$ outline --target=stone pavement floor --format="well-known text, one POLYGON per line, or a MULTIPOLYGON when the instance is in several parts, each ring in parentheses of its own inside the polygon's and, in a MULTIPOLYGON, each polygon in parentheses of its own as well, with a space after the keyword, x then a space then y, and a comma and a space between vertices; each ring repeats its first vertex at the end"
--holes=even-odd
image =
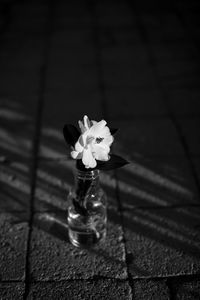
POLYGON ((154 1, 52 1, 9 0, 0 2, 0 299, 120 299, 200 299, 200 123, 200 61, 199 57, 200 43, 200 4, 198 0, 154 1), (106 119, 111 127, 121 128, 115 140, 114 151, 132 162, 121 170, 102 174, 102 185, 109 197, 108 218, 108 235, 105 243, 89 250, 75 248, 69 243, 67 233, 67 193, 73 183, 73 162, 70 158, 62 134, 64 123, 75 123, 85 115, 97 120, 106 119))

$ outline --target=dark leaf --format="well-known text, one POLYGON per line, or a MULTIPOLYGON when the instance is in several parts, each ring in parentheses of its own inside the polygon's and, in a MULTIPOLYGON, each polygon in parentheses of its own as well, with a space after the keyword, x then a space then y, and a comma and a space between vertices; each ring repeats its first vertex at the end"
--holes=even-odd
POLYGON ((111 154, 110 157, 111 158, 107 161, 97 161, 97 165, 96 169, 103 170, 111 170, 122 167, 129 163, 129 162, 124 159, 121 157, 117 155, 111 154))
POLYGON ((110 128, 110 131, 113 136, 118 130, 118 128, 110 128))
POLYGON ((65 140, 67 143, 68 144, 74 147, 74 146, 78 139, 80 135, 80 133, 78 129, 74 126, 70 124, 66 124, 63 129, 63 133, 65 140))
POLYGON ((76 168, 81 171, 89 171, 93 169, 89 169, 85 168, 85 166, 82 161, 83 160, 79 159, 76 161, 76 168))

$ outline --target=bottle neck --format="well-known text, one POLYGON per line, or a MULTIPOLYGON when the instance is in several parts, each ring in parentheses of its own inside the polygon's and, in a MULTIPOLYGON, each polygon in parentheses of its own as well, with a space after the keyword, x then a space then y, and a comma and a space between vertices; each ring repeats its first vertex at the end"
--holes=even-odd
POLYGON ((77 169, 75 173, 75 177, 76 181, 99 181, 99 170, 85 171, 81 171, 77 169))
POLYGON ((77 196, 79 200, 81 199, 83 200, 91 189, 92 188, 97 188, 99 185, 99 170, 85 171, 76 170, 75 175, 75 188, 77 196))

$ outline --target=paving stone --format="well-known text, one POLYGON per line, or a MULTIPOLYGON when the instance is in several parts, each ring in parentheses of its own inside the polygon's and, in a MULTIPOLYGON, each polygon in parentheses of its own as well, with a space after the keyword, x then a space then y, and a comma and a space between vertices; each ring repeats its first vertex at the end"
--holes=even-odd
MULTIPOLYGON (((161 79, 165 80, 173 81, 177 82, 177 79, 182 79, 184 76, 184 79, 190 78, 190 77, 198 74, 198 69, 195 61, 193 60, 188 60, 184 61, 174 61, 168 62, 170 61, 164 62, 157 67, 159 75, 161 76, 161 79)), ((198 77, 197 75, 197 79, 198 79, 198 77)))
MULTIPOLYGON (((106 50, 116 49, 120 55, 118 46, 119 47, 120 47, 127 52, 127 46, 131 45, 135 45, 137 48, 139 43, 141 42, 139 34, 137 29, 132 27, 133 26, 119 26, 113 27, 112 25, 110 26, 106 26, 104 23, 100 24, 99 33, 99 43, 101 44, 102 52, 103 53, 108 51, 106 50)), ((130 64, 133 60, 134 62, 134 57, 130 55, 129 51, 130 64)), ((119 60, 115 62, 119 63, 119 60)), ((139 63, 140 62, 136 62, 136 64, 139 63)), ((126 60, 127 63, 127 57, 125 60, 126 60)), ((135 50, 134 53, 135 55, 135 50)))
POLYGON ((0 77, 1 83, 0 94, 6 97, 8 105, 12 99, 22 106, 24 111, 31 115, 35 112, 37 102, 36 102, 39 84, 39 75, 41 64, 43 61, 43 57, 44 37, 46 28, 47 6, 38 2, 33 5, 27 2, 22 4, 12 5, 10 17, 11 17, 9 29, 2 37, 0 52, 2 58, 0 64, 0 77))
POLYGON ((185 300, 198 300, 200 297, 200 281, 199 279, 191 278, 180 279, 182 278, 173 281, 173 292, 175 295, 175 299, 180 300, 178 299, 185 300))
MULTIPOLYGON (((178 135, 174 126, 170 119, 164 118, 137 119, 124 121, 113 120, 111 116, 110 123, 110 127, 119 128, 114 144, 114 148, 116 153, 120 153, 124 156, 125 155, 130 159, 135 156, 150 157, 159 157, 163 156, 167 157, 171 156, 178 157, 176 156, 185 157, 185 154, 178 135)), ((109 113, 112 117, 112 113, 111 111, 109 113)), ((134 105, 133 110, 134 112, 134 105)))
POLYGON ((187 9, 185 9, 181 10, 182 15, 186 24, 187 24, 189 31, 193 39, 197 39, 196 40, 198 44, 198 39, 200 30, 199 21, 199 11, 198 4, 197 2, 196 9, 195 8, 191 11, 190 11, 187 9))
POLYGON ((134 293, 133 298, 136 300, 140 300, 144 299, 145 300, 156 299, 169 300, 170 298, 169 291, 165 280, 134 280, 133 283, 133 289, 134 293))
POLYGON ((30 159, 31 153, 33 134, 34 129, 32 120, 23 110, 23 105, 14 101, 0 98, 0 114, 1 118, 0 125, 0 145, 1 155, 7 157, 5 158, 9 160, 20 161, 26 161, 30 159))
POLYGON ((200 156, 199 158, 197 157, 192 157, 192 160, 194 167, 197 178, 198 184, 200 187, 200 156))
POLYGON ((161 65, 157 67, 159 76, 161 78, 163 86, 168 90, 169 89, 190 88, 198 89, 200 80, 199 81, 200 75, 199 70, 197 69, 195 61, 189 61, 187 62, 172 62, 173 68, 171 67, 170 69, 170 64, 168 63, 164 65, 161 65))
POLYGON ((153 90, 137 90, 129 88, 130 89, 124 88, 120 89, 109 89, 106 91, 107 103, 107 108, 111 113, 112 119, 117 118, 115 119, 123 120, 121 119, 127 120, 127 118, 130 120, 134 118, 143 118, 151 116, 155 117, 160 116, 166 116, 167 112, 162 100, 161 100, 159 91, 153 90))
POLYGON ((194 117, 198 117, 200 114, 200 108, 199 104, 200 90, 192 90, 186 89, 182 88, 184 89, 171 90, 169 94, 169 100, 170 106, 174 114, 175 115, 179 117, 194 117))
MULTIPOLYGON (((51 66, 51 59, 49 64, 49 68, 47 76, 47 92, 49 87, 52 91, 52 88, 57 88, 58 97, 62 87, 66 90, 67 89, 73 88, 75 94, 77 88, 79 89, 83 89, 83 91, 88 90, 95 89, 98 87, 97 78, 97 71, 95 65, 88 65, 87 58, 85 56, 85 65, 78 64, 71 66, 71 61, 72 59, 76 61, 76 56, 79 56, 79 52, 73 51, 67 53, 68 55, 69 63, 66 62, 65 64, 59 65, 59 63, 55 64, 53 58, 59 55, 64 61, 66 53, 57 53, 58 49, 54 54, 53 52, 51 58, 53 60, 53 64, 51 66)), ((70 95, 66 94, 65 99, 66 102, 70 103, 73 95, 72 91, 70 95)), ((83 94, 79 91, 79 98, 83 94)), ((80 46, 77 47, 81 52, 80 46)), ((69 89, 67 93, 70 93, 69 89)), ((59 97, 56 98, 59 99, 59 97)))
POLYGON ((30 293, 29 294, 28 299, 32 300, 33 299, 49 299, 49 297, 52 299, 58 299, 62 300, 66 299, 77 300, 81 299, 82 300, 92 299, 99 300, 107 299, 112 300, 128 300, 132 299, 131 294, 130 287, 126 281, 104 280, 99 280, 81 281, 75 280, 77 281, 46 283, 45 282, 32 284, 30 293))
POLYGON ((125 236, 126 240, 127 258, 130 272, 133 278, 143 278, 182 275, 198 274, 200 269, 199 251, 200 251, 199 229, 200 219, 199 217, 200 207, 181 207, 183 208, 171 209, 133 209, 123 213, 124 219, 125 236))
POLYGON ((74 183, 73 164, 72 160, 67 160, 58 162, 57 161, 47 162, 41 162, 37 174, 37 182, 35 200, 35 211, 50 211, 54 212, 56 210, 66 211, 68 205, 67 200, 67 196, 70 190, 74 183))
POLYGON ((199 199, 199 192, 188 161, 180 157, 163 157, 147 158, 138 156, 133 158, 130 164, 123 168, 117 171, 119 190, 124 207, 128 208, 141 207, 177 206, 192 205, 196 205, 200 204, 199 199))
MULTIPOLYGON (((78 127, 78 120, 82 119, 85 114, 90 118, 99 120, 100 116, 102 120, 101 107, 101 101, 99 92, 97 90, 81 88, 66 88, 66 84, 62 86, 56 86, 56 82, 54 82, 55 86, 51 85, 51 89, 46 94, 45 106, 44 119, 44 128, 49 128, 57 129, 62 135, 62 130, 65 123, 71 123, 78 127), (55 90, 51 90, 54 86, 55 90)), ((66 77, 66 73, 63 73, 64 77, 66 77)))
MULTIPOLYGON (((80 46, 83 50, 88 48, 92 50, 93 49, 92 38, 93 28, 92 30, 91 23, 87 28, 83 27, 79 23, 79 28, 74 27, 74 23, 70 26, 61 30, 58 30, 56 22, 52 38, 52 48, 53 52, 51 52, 51 56, 52 55, 54 51, 58 50, 64 57, 64 53, 67 48, 77 50, 78 50, 80 46), (67 33, 67 39, 63 39, 63 34, 67 33), (59 46, 62 46, 62 49, 59 49, 59 46)), ((66 56, 66 60, 64 62, 63 60, 63 65, 71 64, 68 56, 66 56)), ((60 22, 59 21, 57 12, 55 16, 56 21, 60 22)), ((77 62, 79 63, 81 61, 77 60, 79 61, 73 61, 75 62, 75 67, 77 66, 77 62)), ((95 56, 93 54, 93 56, 89 58, 91 63, 92 62, 91 58, 95 56)), ((82 63, 89 63, 86 61, 82 61, 82 63)), ((59 60, 59 56, 55 58, 59 60)), ((54 66, 54 62, 52 62, 53 64, 54 66)), ((85 51, 84 54, 86 54, 85 51)), ((72 57, 75 58, 75 56, 72 57)))
MULTIPOLYGON (((136 43, 136 44, 132 44, 127 47, 127 45, 109 45, 109 47, 102 46, 103 48, 101 53, 103 66, 111 67, 115 67, 116 70, 117 66, 125 65, 124 66, 124 68, 137 68, 137 69, 142 66, 143 68, 148 65, 147 64, 148 60, 148 56, 146 50, 142 44, 140 43, 136 43)), ((133 43, 134 43, 134 35, 132 39, 133 43)), ((143 88, 145 86, 146 82, 143 84, 143 88)), ((113 32, 111 27, 111 33, 113 32)), ((119 29, 116 30, 119 31, 119 29)))
POLYGON ((199 131, 200 125, 200 117, 196 117, 198 118, 191 118, 177 119, 178 122, 182 132, 182 134, 185 139, 188 146, 189 152, 192 157, 194 155, 199 156, 200 154, 200 135, 199 131))
POLYGON ((105 2, 99 2, 96 7, 98 19, 100 23, 104 24, 104 26, 114 26, 121 27, 129 25, 133 24, 132 23, 132 16, 130 12, 129 7, 127 3, 121 2, 109 2, 111 3, 105 2))
POLYGON ((26 248, 26 244, 28 228, 27 224, 26 215, 22 213, 9 214, 7 213, 0 213, 0 231, 1 235, 0 244, 0 277, 1 281, 24 280, 25 272, 26 248))
POLYGON ((69 243, 67 229, 67 213, 61 218, 61 214, 55 213, 44 213, 42 214, 36 214, 34 220, 34 226, 32 234, 30 259, 31 265, 31 272, 33 280, 55 280, 78 279, 83 279, 92 278, 98 276, 104 276, 110 278, 126 279, 127 275, 125 260, 125 253, 122 235, 122 229, 117 220, 116 212, 114 215, 115 219, 119 224, 113 224, 109 221, 108 228, 108 234, 105 242, 91 249, 82 249, 76 248, 69 243))
POLYGON ((194 46, 187 41, 185 40, 178 41, 170 43, 168 41, 164 43, 151 43, 150 46, 154 55, 156 62, 158 65, 169 62, 184 61, 182 62, 187 61, 192 59, 194 51, 194 46))
POLYGON ((177 42, 181 41, 184 37, 184 29, 182 25, 174 12, 168 11, 171 9, 165 10, 167 11, 162 10, 162 21, 160 15, 160 14, 153 12, 147 13, 143 13, 141 18, 148 33, 149 38, 151 41, 158 42, 177 42), (173 29, 176 28, 176 30, 173 29))
POLYGON ((2 300, 6 300, 10 299, 15 300, 21 300, 23 299, 24 289, 24 283, 16 283, 18 282, 12 283, 2 283, 1 281, 0 286, 0 299, 2 300))
POLYGON ((90 27, 91 23, 91 18, 90 13, 88 9, 88 4, 82 1, 71 2, 70 5, 64 1, 60 1, 56 6, 56 18, 55 22, 58 27, 59 25, 58 30, 60 31, 68 29, 72 30, 77 28, 79 29, 86 28, 90 27))
POLYGON ((38 2, 33 5, 27 2, 22 4, 11 5, 9 30, 5 31, 5 34, 2 33, 1 40, 0 54, 1 58, 0 65, 0 79, 1 83, 0 92, 0 112, 1 120, 0 128, 1 150, 2 154, 7 156, 11 159, 16 160, 22 160, 30 156, 30 152, 33 135, 33 121, 35 117, 37 104, 41 65, 43 62, 43 52, 47 10, 47 6, 38 2))
MULTIPOLYGON (((75 29, 70 27, 64 31, 58 31, 56 26, 52 38, 52 45, 51 52, 49 56, 45 96, 45 104, 43 118, 43 131, 40 151, 42 156, 51 157, 55 158, 55 156, 59 157, 65 155, 65 143, 60 144, 57 139, 55 145, 55 139, 58 135, 59 139, 62 135, 62 131, 64 124, 71 123, 77 126, 78 119, 82 119, 85 114, 94 119, 102 119, 101 106, 101 97, 98 88, 98 84, 94 44, 93 45, 92 27, 83 29, 80 23, 79 28, 75 29), (54 131, 54 135, 46 137, 45 135, 47 131, 50 132, 54 131), (54 153, 56 152, 55 148, 60 149, 61 153, 54 153), (62 38, 64 34, 68 37, 66 39, 62 38), (57 134, 55 134, 55 130, 57 130, 57 134)), ((58 14, 56 14, 56 21, 58 17, 63 4, 58 7, 58 14)), ((74 10, 73 4, 70 9, 74 10)))
MULTIPOLYGON (((118 88, 116 87, 125 88, 130 88, 130 87, 134 88, 141 87, 143 88, 147 86, 148 87, 154 88, 156 86, 155 79, 152 69, 147 65, 142 66, 137 68, 130 67, 126 65, 120 64, 119 66, 118 64, 108 65, 103 66, 104 75, 104 79, 105 85, 109 88, 118 88)), ((131 51, 131 49, 127 49, 127 51, 131 51)))
POLYGON ((17 212, 15 211, 22 212, 28 212, 30 203, 29 204, 30 194, 30 181, 29 166, 25 163, 6 161, 0 164, 0 181, 1 185, 0 194, 1 201, 0 202, 0 212, 17 212))
POLYGON ((149 38, 150 40, 155 42, 157 41, 158 43, 166 40, 170 42, 182 40, 184 37, 184 29, 177 16, 174 12, 170 11, 169 7, 165 9, 163 6, 161 10, 162 11, 160 15, 159 13, 155 11, 147 12, 143 12, 141 16, 142 21, 145 28, 148 32, 149 38), (161 19, 161 15, 162 13, 162 21, 161 19), (173 29, 176 28, 176 30, 173 29))

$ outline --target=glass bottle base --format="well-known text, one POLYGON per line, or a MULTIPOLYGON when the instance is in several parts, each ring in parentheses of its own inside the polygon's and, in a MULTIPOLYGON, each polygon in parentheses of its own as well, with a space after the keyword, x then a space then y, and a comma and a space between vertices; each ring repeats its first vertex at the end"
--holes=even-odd
POLYGON ((69 239, 70 241, 74 246, 79 247, 90 247, 95 245, 99 243, 104 241, 106 236, 106 229, 100 233, 99 232, 97 233, 91 230, 92 231, 88 231, 74 230, 70 228, 68 229, 69 239))

